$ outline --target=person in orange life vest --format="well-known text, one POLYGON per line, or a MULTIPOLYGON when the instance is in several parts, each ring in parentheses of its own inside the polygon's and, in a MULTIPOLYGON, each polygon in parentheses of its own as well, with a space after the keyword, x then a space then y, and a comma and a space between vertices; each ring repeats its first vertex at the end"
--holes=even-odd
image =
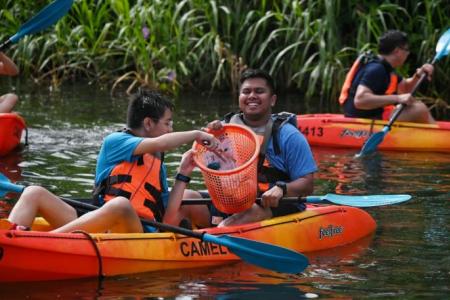
POLYGON ((395 73, 395 68, 401 67, 405 62, 410 52, 406 33, 396 30, 389 30, 380 37, 378 47, 379 55, 377 59, 370 61, 359 69, 353 77, 348 75, 339 101, 344 107, 345 116, 350 117, 357 117, 379 119, 389 119, 397 104, 405 104, 406 106, 397 119, 399 121, 423 123, 435 123, 435 121, 424 103, 415 99, 410 93, 422 74, 426 73, 429 81, 433 72, 433 66, 430 64, 425 64, 416 70, 415 74, 410 78, 405 79, 395 73), (346 83, 350 89, 344 93, 346 83))
POLYGON ((104 204, 97 210, 78 216, 75 209, 42 187, 34 186, 27 187, 12 210, 8 218, 13 228, 22 229, 31 226, 34 217, 38 214, 42 215, 54 228, 54 232, 70 232, 76 230, 83 230, 89 232, 140 232, 151 230, 142 226, 139 217, 155 218, 162 218, 172 224, 176 225, 181 220, 189 216, 190 209, 174 205, 182 201, 173 197, 191 196, 184 189, 186 185, 186 179, 192 170, 192 153, 188 152, 183 157, 175 185, 173 194, 168 195, 167 183, 160 153, 173 149, 181 145, 191 143, 195 140, 199 142, 208 141, 209 147, 213 150, 217 147, 218 141, 211 134, 198 130, 179 132, 173 132, 172 125, 172 118, 173 104, 159 93, 147 91, 141 91, 132 96, 128 108, 127 129, 119 132, 112 133, 105 138, 98 157, 96 172, 96 186, 100 187, 102 182, 108 183, 101 189, 95 189, 104 204), (164 215, 165 201, 171 203, 164 215), (116 196, 113 191, 121 191, 116 196))
MULTIPOLYGON (((0 52, 0 75, 15 76, 20 72, 15 64, 15 63, 2 52, 0 52)), ((12 93, 10 93, 0 96, 0 113, 8 113, 12 111, 18 100, 18 96, 12 93)))
MULTIPOLYGON (((247 126, 260 136, 262 141, 261 149, 266 148, 264 157, 259 157, 258 176, 258 189, 262 199, 262 205, 253 204, 248 210, 228 216, 216 216, 220 217, 228 217, 217 226, 227 226, 253 222, 300 211, 304 209, 304 205, 283 204, 278 201, 284 196, 291 196, 295 197, 308 195, 313 192, 313 174, 318 170, 310 148, 305 138, 295 126, 288 122, 278 123, 279 114, 272 114, 272 107, 276 104, 277 98, 274 88, 273 78, 265 71, 254 69, 249 69, 240 74, 239 107, 241 112, 230 117, 229 122, 247 126)), ((222 121, 216 120, 209 123, 207 127, 213 130, 219 130, 222 126, 222 121)), ((212 208, 211 214, 216 213, 212 208)))

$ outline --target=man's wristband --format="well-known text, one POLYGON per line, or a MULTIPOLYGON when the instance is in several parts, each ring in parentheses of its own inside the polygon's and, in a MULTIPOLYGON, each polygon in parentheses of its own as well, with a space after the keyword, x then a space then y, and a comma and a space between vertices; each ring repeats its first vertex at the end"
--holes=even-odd
POLYGON ((177 173, 175 177, 175 179, 186 183, 189 183, 191 179, 189 176, 186 176, 180 173, 177 173))
POLYGON ((275 185, 282 189, 283 193, 283 196, 286 196, 287 194, 287 186, 286 182, 281 181, 277 181, 275 185))

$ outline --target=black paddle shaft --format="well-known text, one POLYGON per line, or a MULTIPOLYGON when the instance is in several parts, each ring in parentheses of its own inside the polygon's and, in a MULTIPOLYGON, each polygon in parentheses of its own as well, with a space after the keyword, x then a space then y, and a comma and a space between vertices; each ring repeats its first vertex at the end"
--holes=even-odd
MULTIPOLYGON (((212 203, 212 200, 209 198, 202 198, 204 199, 198 198, 200 199, 184 199, 181 204, 184 205, 207 205, 212 203)), ((279 202, 285 204, 295 204, 306 203, 307 199, 304 197, 284 197, 279 200, 279 202)), ((255 203, 260 204, 261 204, 262 199, 260 198, 256 198, 255 203)))
POLYGON ((3 51, 8 48, 11 43, 12 43, 10 39, 6 40, 8 41, 3 42, 0 46, 0 51, 3 51))
MULTIPOLYGON (((401 104, 400 108, 394 112, 394 113, 386 126, 390 129, 392 125, 395 121, 406 106, 405 104, 401 104)), ((411 95, 414 95, 420 86, 427 76, 426 72, 424 72, 421 76, 419 80, 416 84, 411 92, 411 95)), ((431 64, 434 64, 436 62, 436 58, 434 58, 431 62, 431 64)))

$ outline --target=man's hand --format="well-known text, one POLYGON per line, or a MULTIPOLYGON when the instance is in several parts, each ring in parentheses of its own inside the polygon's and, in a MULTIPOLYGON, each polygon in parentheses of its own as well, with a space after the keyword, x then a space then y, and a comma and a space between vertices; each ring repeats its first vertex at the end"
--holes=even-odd
POLYGON ((414 78, 417 79, 418 79, 424 74, 428 75, 427 76, 427 78, 430 82, 432 79, 432 75, 434 71, 434 69, 433 65, 429 64, 424 64, 424 65, 417 69, 416 68, 416 73, 414 74, 414 78))
POLYGON ((412 95, 411 93, 407 93, 405 94, 401 94, 397 96, 397 103, 400 104, 409 105, 416 101, 416 100, 412 95))
POLYGON ((222 122, 219 120, 215 120, 213 121, 209 123, 208 122, 207 129, 214 130, 221 130, 223 126, 222 122))
POLYGON ((273 207, 278 207, 279 203, 279 201, 283 196, 283 189, 277 186, 275 186, 263 193, 261 197, 261 203, 264 208, 273 207))

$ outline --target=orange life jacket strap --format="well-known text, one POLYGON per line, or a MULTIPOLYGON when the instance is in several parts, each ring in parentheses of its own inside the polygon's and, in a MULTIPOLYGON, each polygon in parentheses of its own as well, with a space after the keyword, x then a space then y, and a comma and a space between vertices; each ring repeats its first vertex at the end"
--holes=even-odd
POLYGON ((396 106, 394 105, 387 105, 389 106, 385 106, 383 110, 382 116, 382 120, 389 120, 390 117, 393 111, 395 110, 396 106))
POLYGON ((385 93, 385 95, 391 95, 397 92, 398 82, 398 76, 396 74, 392 73, 390 75, 390 83, 385 93))
POLYGON ((340 105, 343 105, 347 99, 349 95, 349 92, 353 82, 353 80, 360 67, 362 56, 361 54, 355 61, 347 74, 343 85, 341 91, 339 98, 338 98, 340 105))

